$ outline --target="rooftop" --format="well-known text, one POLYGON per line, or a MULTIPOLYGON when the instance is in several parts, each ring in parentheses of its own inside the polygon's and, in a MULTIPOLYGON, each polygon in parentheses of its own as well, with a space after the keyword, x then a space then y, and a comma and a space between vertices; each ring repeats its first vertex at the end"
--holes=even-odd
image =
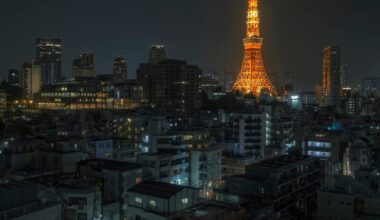
POLYGON ((77 166, 83 166, 90 167, 94 170, 100 170, 98 171, 105 170, 111 170, 126 171, 133 170, 141 168, 141 166, 135 163, 117 161, 113 160, 97 159, 86 159, 88 160, 84 160, 77 163, 77 166))
POLYGON ((187 219, 201 220, 216 219, 239 219, 243 218, 245 214, 245 210, 241 208, 226 204, 222 203, 212 202, 211 203, 201 204, 191 209, 192 210, 185 211, 187 219))
POLYGON ((300 162, 308 159, 312 157, 301 155, 282 155, 277 157, 276 157, 260 161, 251 165, 251 167, 260 167, 271 168, 275 168, 275 169, 291 165, 292 164, 296 164, 300 162))
POLYGON ((173 196, 187 187, 162 182, 154 181, 144 181, 129 190, 131 192, 148 195, 156 197, 165 198, 169 198, 173 196))

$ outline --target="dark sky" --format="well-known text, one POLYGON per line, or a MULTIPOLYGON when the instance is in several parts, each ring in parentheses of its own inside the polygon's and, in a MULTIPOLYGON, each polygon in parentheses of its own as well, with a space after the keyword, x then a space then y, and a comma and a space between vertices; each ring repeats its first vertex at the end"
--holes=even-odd
MULTIPOLYGON (((245 31, 245 12, 247 0, 0 0, 0 74, 4 75, 9 68, 19 68, 24 61, 31 60, 34 55, 34 37, 61 37, 64 42, 64 71, 67 76, 71 74, 71 58, 83 51, 95 52, 97 73, 110 73, 113 59, 119 55, 127 58, 129 65, 128 71, 134 77, 138 64, 147 60, 147 55, 151 44, 166 44, 168 57, 184 59, 200 66, 214 66, 220 70, 228 68, 238 71, 242 56, 242 41, 245 31)), ((281 73, 290 71, 296 73, 296 84, 299 88, 310 89, 320 80, 321 70, 321 56, 323 47, 332 44, 339 44, 342 48, 343 60, 349 67, 349 81, 357 84, 362 76, 380 76, 380 1, 376 0, 261 0, 262 31, 264 36, 264 57, 267 71, 281 73)))

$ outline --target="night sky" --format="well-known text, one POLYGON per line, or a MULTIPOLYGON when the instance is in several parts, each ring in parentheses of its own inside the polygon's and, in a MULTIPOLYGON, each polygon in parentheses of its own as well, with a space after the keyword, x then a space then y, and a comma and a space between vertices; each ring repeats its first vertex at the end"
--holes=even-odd
MULTIPOLYGON (((242 56, 242 39, 245 33, 246 0, 0 0, 0 73, 4 76, 9 68, 19 68, 24 61, 30 61, 34 55, 34 41, 35 37, 50 38, 62 37, 64 45, 64 55, 63 62, 65 75, 70 76, 72 58, 84 51, 91 51, 95 54, 97 73, 111 73, 113 59, 119 55, 128 59, 130 78, 134 77, 138 63, 146 62, 150 45, 155 44, 164 44, 167 48, 167 53, 170 58, 184 59, 202 67, 214 66, 221 71, 226 67, 238 72, 242 56)), ((343 60, 349 67, 348 81, 357 84, 362 76, 380 76, 380 1, 376 0, 261 0, 262 32, 264 36, 264 56, 267 72, 296 72, 296 86, 301 89, 311 90, 314 85, 320 81, 322 53, 323 47, 334 43, 342 46, 343 60)))

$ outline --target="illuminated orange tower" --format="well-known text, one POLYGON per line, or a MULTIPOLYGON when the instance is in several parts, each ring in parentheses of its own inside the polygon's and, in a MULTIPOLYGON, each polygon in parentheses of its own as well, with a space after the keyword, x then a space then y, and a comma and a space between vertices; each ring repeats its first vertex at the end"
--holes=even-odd
POLYGON ((244 56, 240 72, 233 86, 233 90, 241 92, 245 94, 254 94, 257 98, 264 89, 271 95, 276 95, 276 91, 266 73, 265 68, 262 57, 262 49, 263 39, 260 34, 260 22, 258 6, 258 0, 249 0, 247 19, 247 32, 246 37, 243 41, 245 50, 244 51, 244 56))

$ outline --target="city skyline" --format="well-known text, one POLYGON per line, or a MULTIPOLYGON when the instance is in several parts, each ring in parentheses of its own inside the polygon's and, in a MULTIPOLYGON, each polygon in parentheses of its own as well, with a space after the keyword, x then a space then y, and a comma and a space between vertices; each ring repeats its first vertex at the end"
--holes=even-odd
POLYGON ((0 81, 0 158, 0 220, 133 220, 203 220, 207 219, 230 220, 275 220, 380 219, 380 49, 378 24, 380 20, 380 1, 338 0, 160 0, 105 0, 3 0, 0 10, 0 81))
MULTIPOLYGON (((222 4, 215 0, 178 2, 170 0, 158 3, 145 0, 138 2, 112 0, 109 4, 85 1, 79 3, 71 1, 53 1, 24 2, 21 8, 17 2, 5 1, 4 6, 0 9, 3 38, 0 63, 0 74, 4 77, 9 69, 19 69, 23 62, 31 60, 34 56, 34 42, 36 37, 47 38, 61 37, 63 41, 63 73, 70 78, 72 58, 83 52, 92 51, 96 58, 97 73, 112 73, 113 59, 119 56, 127 58, 129 76, 134 77, 138 64, 147 61, 149 49, 152 44, 166 44, 168 57, 176 57, 202 67, 214 66, 220 71, 227 67, 238 73, 243 49, 241 41, 245 33, 245 19, 246 1, 227 1, 222 4), (31 15, 41 10, 39 16, 31 15)), ((262 31, 265 39, 264 48, 264 60, 268 73, 275 72, 283 73, 288 72, 296 72, 296 88, 312 90, 312 86, 321 81, 322 49, 329 45, 340 45, 342 49, 342 63, 348 65, 348 82, 360 83, 361 77, 376 76, 380 70, 378 50, 380 46, 377 39, 380 35, 374 24, 379 19, 375 9, 380 3, 376 2, 348 0, 308 2, 297 0, 280 1, 267 0, 261 2, 262 31), (359 54, 365 54, 365 58, 358 59, 359 54), (287 54, 292 51, 292 57, 287 54)))

